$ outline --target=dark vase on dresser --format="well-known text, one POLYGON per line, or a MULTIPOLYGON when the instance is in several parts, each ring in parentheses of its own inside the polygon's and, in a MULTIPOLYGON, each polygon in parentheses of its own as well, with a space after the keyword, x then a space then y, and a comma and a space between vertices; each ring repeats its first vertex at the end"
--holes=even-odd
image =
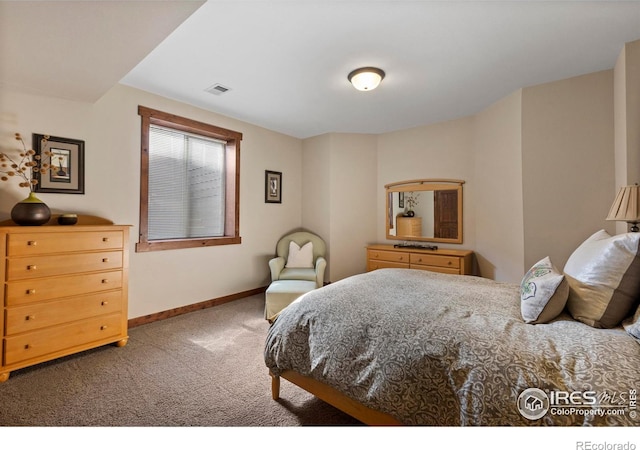
POLYGON ((51 216, 51 212, 49 208, 46 204, 36 197, 34 192, 30 192, 29 196, 25 199, 17 203, 11 210, 11 218, 16 224, 24 226, 37 226, 42 225, 48 222, 51 216))

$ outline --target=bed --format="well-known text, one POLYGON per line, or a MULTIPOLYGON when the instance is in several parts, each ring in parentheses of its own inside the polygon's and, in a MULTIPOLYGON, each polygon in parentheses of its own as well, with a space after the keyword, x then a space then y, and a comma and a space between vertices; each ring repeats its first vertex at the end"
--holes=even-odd
MULTIPOLYGON (((408 269, 380 269, 347 278, 305 294, 282 311, 270 327, 264 350, 265 362, 272 380, 273 399, 279 398, 280 379, 284 378, 367 424, 439 425, 444 426, 473 425, 499 426, 512 425, 640 425, 635 395, 640 387, 640 309, 635 295, 619 324, 605 328, 579 320, 565 306, 567 298, 553 317, 537 323, 523 320, 523 284, 502 283, 478 277, 442 274, 408 269)), ((572 283, 570 292, 578 291, 575 278, 560 272, 560 279, 572 283)))

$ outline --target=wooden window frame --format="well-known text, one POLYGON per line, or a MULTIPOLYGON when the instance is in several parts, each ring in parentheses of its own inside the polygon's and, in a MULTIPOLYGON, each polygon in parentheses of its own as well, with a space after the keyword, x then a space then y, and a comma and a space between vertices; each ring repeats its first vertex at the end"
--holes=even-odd
POLYGON ((242 133, 226 129, 145 107, 140 105, 137 112, 141 117, 141 160, 139 241, 136 245, 136 252, 141 252, 226 245, 241 243, 239 228, 240 197, 239 193, 240 179, 240 143, 242 139, 242 133), (225 141, 226 192, 225 197, 225 227, 224 236, 218 237, 194 238, 185 238, 148 241, 149 139, 150 125, 157 125, 185 132, 225 141))

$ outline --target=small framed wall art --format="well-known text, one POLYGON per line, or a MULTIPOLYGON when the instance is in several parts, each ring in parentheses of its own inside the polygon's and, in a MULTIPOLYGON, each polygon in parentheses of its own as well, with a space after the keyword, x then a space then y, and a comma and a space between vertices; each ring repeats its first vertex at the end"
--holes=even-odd
POLYGON ((265 203, 282 203, 282 172, 279 172, 267 170, 265 172, 265 203))
POLYGON ((80 140, 37 134, 33 133, 33 147, 38 158, 42 161, 48 161, 52 169, 34 174, 38 182, 35 188, 35 192, 51 193, 84 194, 84 141, 80 140))

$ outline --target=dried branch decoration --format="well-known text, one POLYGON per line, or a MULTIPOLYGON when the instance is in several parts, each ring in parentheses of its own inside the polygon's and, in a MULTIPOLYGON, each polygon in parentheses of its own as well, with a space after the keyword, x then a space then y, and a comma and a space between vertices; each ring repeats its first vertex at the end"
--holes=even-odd
POLYGON ((418 204, 418 198, 420 194, 420 192, 409 191, 405 196, 405 202, 408 208, 408 210, 413 210, 418 204))
POLYGON ((21 143, 22 149, 19 153, 20 160, 18 162, 13 158, 4 152, 0 152, 0 181, 9 181, 12 177, 16 177, 20 180, 19 187, 28 187, 32 193, 38 183, 37 174, 42 175, 46 174, 52 167, 54 153, 45 148, 48 143, 49 136, 44 136, 41 142, 42 155, 38 155, 33 149, 27 149, 24 141, 19 133, 15 133, 15 139, 21 143))

